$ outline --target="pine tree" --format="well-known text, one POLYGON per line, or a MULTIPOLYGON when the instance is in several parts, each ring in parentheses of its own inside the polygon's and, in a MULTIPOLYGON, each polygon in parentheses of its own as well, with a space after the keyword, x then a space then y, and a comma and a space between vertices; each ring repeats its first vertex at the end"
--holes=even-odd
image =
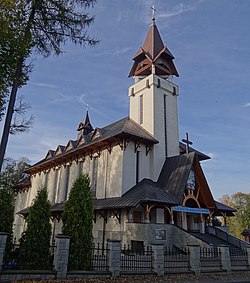
POLYGON ((15 193, 13 187, 17 182, 19 180, 26 176, 25 175, 24 170, 29 167, 28 162, 29 162, 27 158, 22 158, 17 161, 9 158, 4 161, 3 171, 0 174, 0 232, 4 232, 8 233, 4 260, 6 263, 10 260, 10 256, 12 248, 13 232, 14 211, 15 197, 15 193))
POLYGON ((51 206, 48 200, 47 192, 46 188, 41 188, 38 193, 30 209, 30 213, 27 219, 27 229, 23 234, 20 240, 20 247, 18 261, 18 268, 37 270, 50 268, 50 244, 51 230, 52 232, 50 221, 50 210, 51 206))
POLYGON ((74 183, 71 189, 69 197, 66 202, 64 211, 62 219, 63 219, 63 226, 62 231, 63 235, 69 236, 71 240, 70 248, 69 263, 69 268, 81 270, 82 269, 86 270, 90 267, 91 253, 92 244, 93 210, 93 201, 91 192, 90 187, 90 181, 88 175, 81 175, 74 183))
POLYGON ((13 116, 18 89, 26 84, 29 79, 29 75, 31 68, 28 62, 34 52, 40 54, 44 57, 54 54, 59 55, 62 51, 62 46, 68 41, 81 46, 88 44, 92 46, 99 42, 87 34, 86 30, 91 23, 93 23, 94 18, 85 11, 94 4, 96 0, 21 0, 17 1, 13 0, 1 0, 0 3, 0 98, 0 119, 5 107, 6 100, 9 97, 8 105, 0 148, 0 172, 2 166, 11 127, 12 116, 13 116))
POLYGON ((9 261, 12 248, 12 235, 13 237, 12 229, 14 218, 14 191, 8 188, 1 188, 0 191, 0 232, 4 232, 8 233, 4 261, 7 262, 9 261))

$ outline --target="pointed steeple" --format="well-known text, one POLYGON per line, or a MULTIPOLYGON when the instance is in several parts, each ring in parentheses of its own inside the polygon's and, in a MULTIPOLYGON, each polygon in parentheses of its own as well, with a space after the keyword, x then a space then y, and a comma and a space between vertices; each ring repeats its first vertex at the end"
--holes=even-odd
POLYGON ((159 32, 157 27, 155 23, 155 18, 153 17, 148 33, 144 42, 143 46, 139 48, 133 59, 135 61, 130 71, 129 76, 147 76, 154 73, 160 76, 163 75, 172 75, 179 76, 177 71, 173 62, 174 57, 172 54, 164 44, 162 40, 159 32))
POLYGON ((77 130, 78 132, 78 139, 83 135, 87 135, 93 131, 93 128, 90 122, 89 115, 88 116, 88 111, 87 111, 85 116, 83 120, 79 125, 77 130))

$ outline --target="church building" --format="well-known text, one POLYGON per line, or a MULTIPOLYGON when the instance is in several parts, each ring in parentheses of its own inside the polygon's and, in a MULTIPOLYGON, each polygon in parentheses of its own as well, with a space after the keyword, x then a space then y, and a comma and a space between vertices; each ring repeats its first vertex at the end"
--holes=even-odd
MULTIPOLYGON (((206 232, 206 227, 211 225, 215 216, 223 216, 225 225, 227 216, 233 216, 234 210, 214 200, 201 166, 201 161, 209 159, 208 156, 190 147, 188 136, 184 143, 179 141, 178 118, 178 108, 179 86, 172 80, 179 75, 174 63, 174 56, 163 42, 153 17, 150 27, 143 44, 138 50, 133 58, 133 64, 128 76, 134 78, 134 83, 128 88, 129 105, 129 116, 114 122, 102 128, 93 128, 88 111, 77 129, 77 139, 71 140, 65 145, 60 145, 54 150, 49 150, 44 159, 30 167, 27 171, 29 178, 20 181, 15 187, 17 194, 15 212, 14 236, 18 239, 25 228, 25 219, 39 188, 46 187, 49 199, 52 205, 51 214, 53 229, 53 237, 61 232, 62 223, 61 216, 72 186, 74 182, 81 173, 88 174, 91 181, 91 186, 94 202, 93 237, 95 242, 105 242, 109 239, 121 240, 123 244, 130 244, 134 246, 146 245, 152 243, 163 243, 167 246, 184 244, 187 233, 196 231, 202 234, 206 232)), ((195 240, 191 236, 190 243, 195 240)))

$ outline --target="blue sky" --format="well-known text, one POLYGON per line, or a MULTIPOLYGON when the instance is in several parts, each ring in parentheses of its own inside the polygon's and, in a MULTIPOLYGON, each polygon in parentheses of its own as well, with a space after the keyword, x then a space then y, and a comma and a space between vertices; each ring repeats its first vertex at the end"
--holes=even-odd
MULTIPOLYGON (((202 164, 209 185, 216 199, 225 194, 232 194, 238 191, 250 193, 250 147, 248 146, 250 138, 250 59, 250 0, 155 0, 156 16, 156 23, 163 39, 175 57, 175 64, 181 77, 174 80, 180 86, 180 95, 178 99, 180 140, 185 136, 187 130, 195 148, 211 156, 212 159, 202 164)), ((88 104, 91 121, 94 127, 101 127, 128 115, 129 107, 127 89, 134 81, 127 77, 132 64, 132 57, 143 42, 151 22, 151 0, 100 0, 89 12, 95 16, 95 22, 89 30, 90 34, 102 40, 98 46, 84 49, 68 44, 64 48, 64 54, 58 57, 54 56, 44 59, 40 57, 33 57, 34 68, 28 83, 20 92, 30 104, 32 108, 30 112, 35 115, 35 124, 28 134, 19 134, 10 138, 8 147, 7 156, 15 158, 27 156, 33 164, 44 157, 49 149, 54 149, 60 144, 65 145, 69 139, 76 139, 76 130, 79 123, 83 118, 88 104)))

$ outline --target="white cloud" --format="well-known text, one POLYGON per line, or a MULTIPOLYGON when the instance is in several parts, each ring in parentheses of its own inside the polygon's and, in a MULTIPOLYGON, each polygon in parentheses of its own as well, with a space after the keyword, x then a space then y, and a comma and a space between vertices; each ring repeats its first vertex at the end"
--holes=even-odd
POLYGON ((122 48, 114 51, 115 56, 116 55, 122 55, 132 50, 132 47, 124 47, 122 48))
POLYGON ((54 84, 42 83, 36 83, 30 82, 30 84, 35 86, 40 87, 48 88, 57 89, 57 86, 53 85, 54 84))
POLYGON ((244 107, 250 107, 250 102, 247 102, 247 103, 242 106, 244 107))
POLYGON ((118 56, 123 55, 128 52, 132 50, 134 48, 130 47, 125 47, 118 49, 119 48, 113 49, 108 49, 105 51, 97 53, 96 53, 92 56, 97 57, 110 55, 114 56, 114 55, 118 56))
POLYGON ((215 160, 217 156, 215 153, 209 152, 202 152, 205 154, 211 158, 211 159, 215 160))
POLYGON ((157 18, 168 18, 179 15, 181 14, 195 9, 195 6, 186 5, 182 3, 181 3, 178 5, 173 7, 171 11, 164 12, 164 11, 159 13, 157 16, 157 18))

